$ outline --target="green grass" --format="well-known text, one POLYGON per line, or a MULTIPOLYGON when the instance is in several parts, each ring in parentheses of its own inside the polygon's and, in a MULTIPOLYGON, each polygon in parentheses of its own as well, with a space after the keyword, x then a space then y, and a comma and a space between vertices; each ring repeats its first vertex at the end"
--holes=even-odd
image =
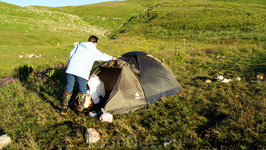
MULTIPOLYGON (((82 6, 53 8, 45 7, 22 7, 0 2, 1 21, 0 28, 0 50, 1 54, 0 69, 0 106, 1 112, 0 135, 7 133, 13 141, 6 149, 88 149, 89 147, 84 140, 84 133, 86 128, 95 128, 102 135, 102 141, 92 145, 92 149, 100 148, 105 149, 162 149, 164 140, 171 139, 175 141, 166 149, 266 149, 266 136, 265 119, 266 109, 265 80, 256 79, 257 74, 265 76, 266 61, 265 24, 266 14, 264 1, 249 1, 195 0, 191 1, 175 0, 171 1, 145 0, 126 0, 128 1, 111 2, 82 6), (150 53, 165 63, 173 72, 183 88, 180 94, 165 98, 147 109, 145 108, 128 114, 115 116, 112 124, 102 123, 96 118, 92 118, 88 116, 80 117, 75 114, 73 107, 69 116, 60 116, 62 96, 66 81, 64 72, 69 54, 73 47, 73 43, 77 41, 86 41, 90 34, 95 34, 100 37, 98 48, 102 51, 111 55, 117 56, 130 51, 142 51, 150 53), (221 75, 230 80, 241 76, 241 81, 234 80, 229 83, 213 82, 205 84, 205 80, 221 75), (24 56, 27 54, 41 54, 42 58, 19 58, 19 54, 24 56), (258 82, 249 82, 252 80, 258 80, 258 82)), ((78 91, 77 85, 74 89, 74 98, 78 91)))
POLYGON ((265 8, 265 4, 264 6, 252 4, 248 5, 242 4, 234 4, 211 2, 190 1, 188 2, 168 2, 162 3, 151 8, 151 10, 140 15, 134 18, 122 28, 116 32, 112 33, 110 37, 115 37, 121 33, 128 33, 135 36, 140 35, 150 39, 150 38, 171 39, 183 39, 183 38, 196 41, 210 42, 219 39, 246 39, 265 40, 264 31, 265 33, 265 8))
POLYGON ((264 4, 265 6, 266 2, 265 0, 211 0, 209 1, 220 2, 228 2, 235 3, 250 4, 264 4))

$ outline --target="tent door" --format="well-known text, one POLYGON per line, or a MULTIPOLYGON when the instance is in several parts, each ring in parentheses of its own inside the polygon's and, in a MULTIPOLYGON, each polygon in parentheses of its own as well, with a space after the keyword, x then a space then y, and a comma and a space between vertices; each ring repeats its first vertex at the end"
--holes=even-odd
POLYGON ((113 89, 116 84, 122 69, 120 68, 101 68, 102 71, 97 75, 103 83, 104 83, 106 96, 104 97, 104 101, 107 101, 113 89))

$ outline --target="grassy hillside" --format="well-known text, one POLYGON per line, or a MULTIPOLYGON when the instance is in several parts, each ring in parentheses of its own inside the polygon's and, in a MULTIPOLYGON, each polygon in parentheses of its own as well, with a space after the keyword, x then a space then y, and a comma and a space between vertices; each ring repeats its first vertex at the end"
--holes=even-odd
POLYGON ((22 33, 29 37, 33 39, 41 39, 46 42, 50 44, 55 44, 48 41, 42 37, 47 38, 41 35, 48 33, 58 38, 62 39, 62 37, 73 36, 74 33, 79 34, 83 33, 83 35, 90 32, 94 33, 98 32, 98 35, 104 31, 99 31, 80 19, 78 16, 68 14, 60 12, 53 12, 46 10, 39 9, 32 7, 20 7, 13 5, 8 5, 1 1, 1 23, 2 21, 1 28, 2 30, 11 31, 22 33))
MULTIPOLYGON (((127 1, 111 2, 80 6, 51 8, 38 6, 22 7, 0 2, 0 53, 0 94, 1 110, 0 135, 6 133, 11 137, 12 142, 7 149, 122 149, 258 149, 266 149, 265 123, 266 113, 266 80, 266 54, 265 29, 266 10, 264 1, 256 0, 192 0, 188 1, 180 0, 125 0, 127 1), (86 41, 89 34, 95 34, 101 38, 97 48, 116 57, 130 51, 142 51, 150 53, 166 64, 173 72, 183 88, 180 94, 165 98, 146 109, 146 108, 124 115, 115 116, 112 124, 102 123, 96 118, 76 116, 74 106, 68 116, 60 116, 62 96, 66 81, 64 72, 68 56, 74 41, 86 41), (103 139, 90 147, 84 142, 84 133, 86 128, 97 128, 103 139), (233 81, 228 83, 216 82, 205 82, 216 76, 222 76, 233 81), (41 54, 41 57, 31 58, 19 58, 18 55, 41 54), (169 147, 164 147, 163 142, 173 140, 169 147), (240 81, 234 78, 241 77, 240 81)), ((77 94, 79 88, 75 87, 73 95, 77 94)))
POLYGON ((78 6, 60 7, 56 8, 50 8, 50 10, 58 11, 79 16, 81 19, 96 27, 106 29, 108 29, 110 33, 112 31, 119 28, 132 17, 141 14, 149 9, 149 7, 150 7, 162 2, 167 1, 167 0, 158 1, 156 0, 147 1, 133 0, 129 0, 125 1, 117 1, 104 3, 88 5, 78 6))
POLYGON ((208 1, 220 2, 224 2, 235 3, 250 4, 264 4, 265 6, 266 2, 265 0, 210 0, 208 1))
POLYGON ((0 25, 1 29, 0 34, 0 50, 2 58, 0 77, 10 76, 16 67, 26 64, 39 68, 42 66, 53 66, 59 63, 65 63, 68 57, 71 48, 74 42, 81 41, 87 41, 88 35, 93 33, 103 38, 106 30, 98 29, 88 24, 77 16, 60 12, 56 12, 42 9, 38 9, 34 7, 21 7, 1 2, 0 3, 0 19, 1 23, 0 25), (36 55, 41 54, 43 58, 37 59, 27 59, 29 58, 21 59, 19 57, 20 55, 24 56, 28 54, 34 54, 36 55), (59 46, 56 45, 59 41, 59 46), (53 59, 57 57, 59 59, 53 59))
POLYGON ((234 4, 211 2, 198 2, 195 1, 191 2, 169 2, 161 3, 153 7, 147 12, 141 14, 133 18, 119 30, 115 33, 111 34, 111 38, 122 32, 134 35, 143 36, 147 38, 172 39, 186 39, 196 41, 201 41, 210 43, 215 40, 220 40, 243 39, 263 41, 265 40, 265 21, 266 12, 265 11, 265 6, 251 4, 247 5, 243 4, 234 4))

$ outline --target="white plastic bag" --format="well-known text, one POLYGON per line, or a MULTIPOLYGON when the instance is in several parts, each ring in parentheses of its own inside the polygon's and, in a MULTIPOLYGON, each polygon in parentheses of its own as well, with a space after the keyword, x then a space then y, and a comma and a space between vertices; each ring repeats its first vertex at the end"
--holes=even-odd
POLYGON ((105 122, 112 123, 113 117, 113 115, 109 113, 103 113, 100 117, 99 119, 103 122, 105 122))
POLYGON ((101 107, 102 115, 98 118, 103 122, 105 122, 112 123, 113 117, 113 115, 109 113, 105 113, 104 109, 102 108, 101 107))
POLYGON ((88 82, 88 85, 90 89, 90 96, 93 101, 94 104, 98 104, 99 102, 99 96, 100 96, 104 97, 105 95, 105 88, 103 83, 99 78, 98 76, 94 75, 93 75, 88 82))

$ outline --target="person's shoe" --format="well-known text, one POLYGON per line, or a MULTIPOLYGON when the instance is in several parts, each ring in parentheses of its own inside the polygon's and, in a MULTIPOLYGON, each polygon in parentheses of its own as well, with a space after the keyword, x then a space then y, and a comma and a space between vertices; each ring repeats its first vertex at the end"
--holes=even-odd
POLYGON ((86 92, 85 94, 79 93, 78 94, 78 108, 77 106, 78 115, 82 115, 85 114, 84 111, 84 106, 86 98, 86 92))
POLYGON ((60 115, 67 115, 69 113, 68 110, 69 109, 63 108, 61 112, 60 111, 60 115))
POLYGON ((73 94, 66 91, 64 91, 63 96, 63 105, 62 103, 63 107, 62 110, 60 114, 62 115, 66 115, 68 112, 68 103, 71 98, 72 95, 73 94))
POLYGON ((70 93, 65 90, 63 94, 63 99, 62 97, 63 101, 62 103, 63 107, 63 108, 67 108, 68 107, 68 103, 71 98, 72 94, 73 93, 70 93))

